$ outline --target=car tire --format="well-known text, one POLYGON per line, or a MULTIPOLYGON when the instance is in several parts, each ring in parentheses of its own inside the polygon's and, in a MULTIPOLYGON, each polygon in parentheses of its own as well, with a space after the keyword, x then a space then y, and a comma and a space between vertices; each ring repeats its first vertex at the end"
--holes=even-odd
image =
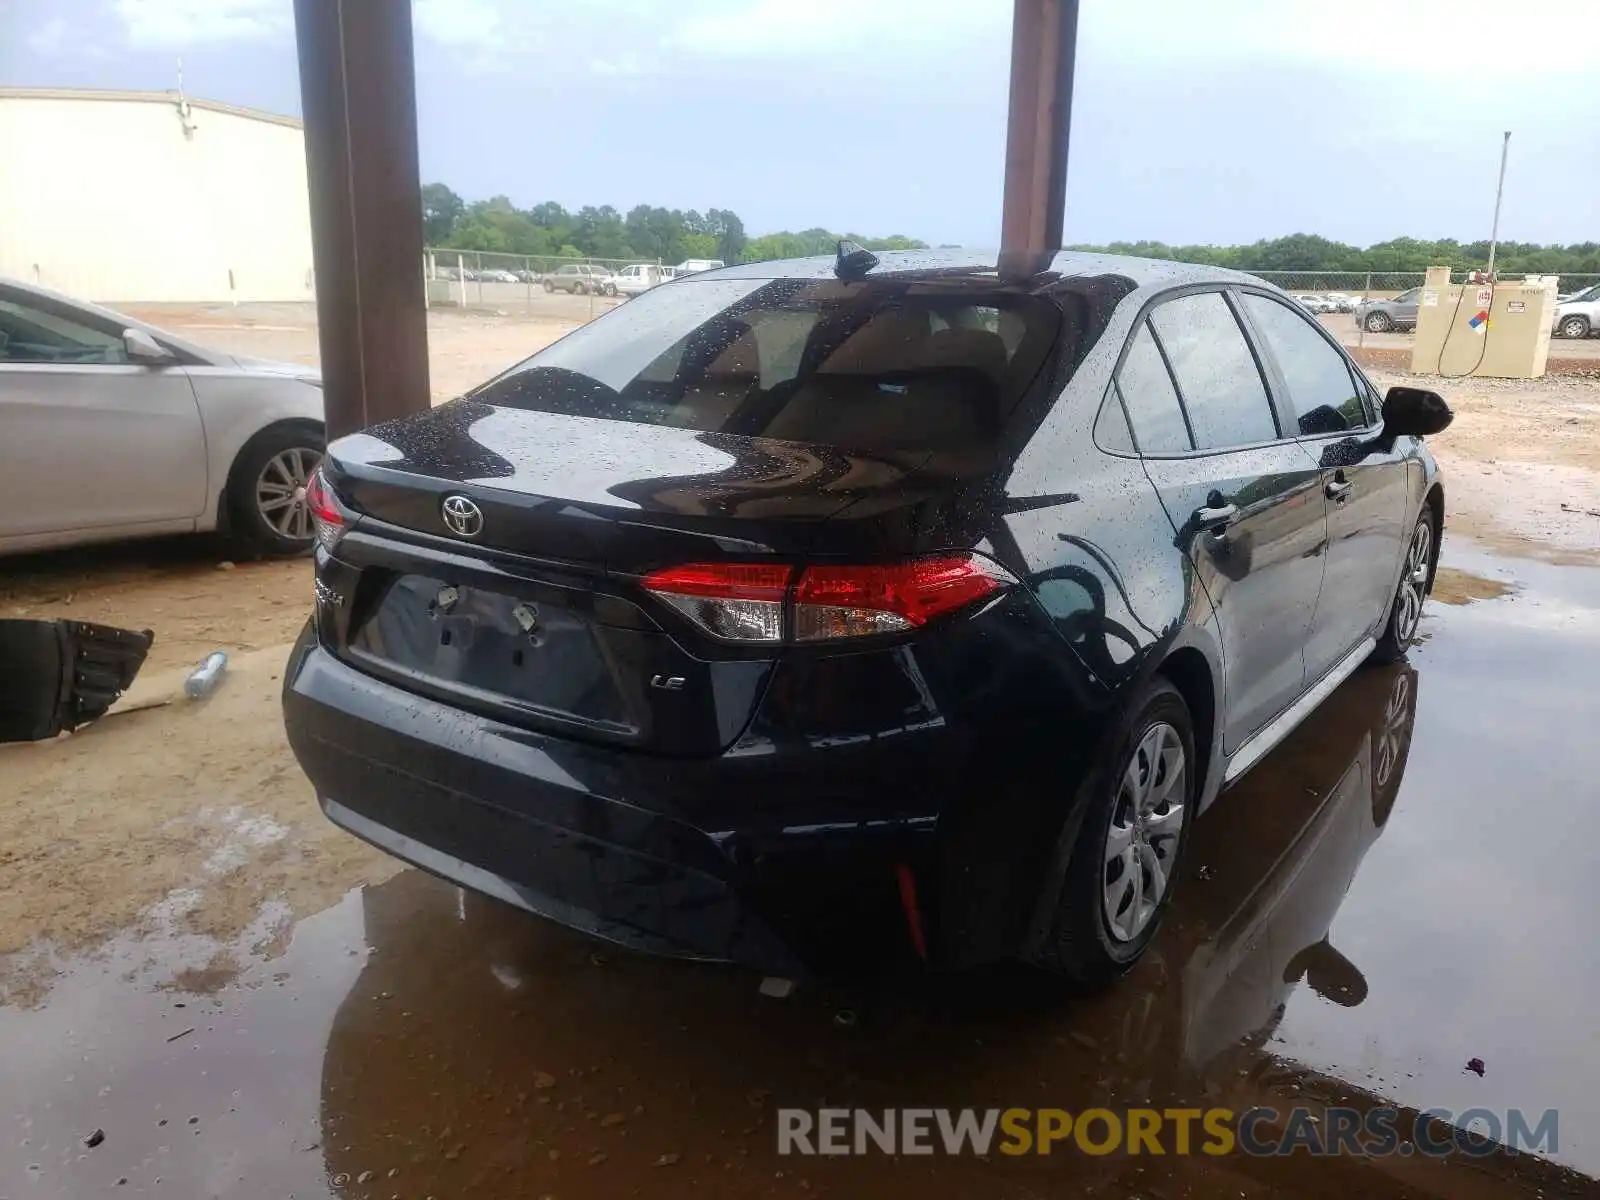
POLYGON ((1394 322, 1387 314, 1380 312, 1370 312, 1364 319, 1364 326, 1367 331, 1373 333, 1379 333, 1388 332, 1394 329, 1394 322))
POLYGON ((1590 333, 1590 324, 1589 319, 1581 315, 1572 315, 1562 319, 1558 326, 1559 335, 1566 338, 1579 339, 1587 338, 1590 333))
POLYGON ((555 292, 555 285, 551 280, 547 279, 542 281, 544 290, 547 294, 555 292))
POLYGON ((586 285, 580 282, 572 284, 572 294, 577 295, 584 295, 587 291, 586 285))
POLYGON ((226 494, 229 532, 245 556, 291 556, 308 552, 314 544, 314 530, 309 511, 304 504, 304 487, 324 454, 325 440, 322 430, 309 422, 287 422, 268 427, 254 436, 241 450, 231 470, 226 494))
POLYGON ((1425 506, 1416 523, 1407 546, 1401 577, 1391 604, 1384 629, 1370 658, 1373 663, 1384 664, 1400 661, 1415 642, 1425 598, 1431 590, 1439 540, 1434 516, 1430 507, 1425 506))
POLYGON ((1053 916, 1033 958, 1044 968, 1083 985, 1100 986, 1114 981, 1134 965, 1154 937, 1171 900, 1198 797, 1198 764, 1191 714, 1179 690, 1159 675, 1143 687, 1129 708, 1108 757, 1095 774, 1076 835, 1058 851, 1057 868, 1050 877, 1061 880, 1053 916), (1145 909, 1146 891, 1155 881, 1157 867, 1164 877, 1158 897, 1145 909))
POLYGON ((604 288, 604 294, 609 297, 615 297, 617 294, 617 289, 615 284, 607 283, 604 288))

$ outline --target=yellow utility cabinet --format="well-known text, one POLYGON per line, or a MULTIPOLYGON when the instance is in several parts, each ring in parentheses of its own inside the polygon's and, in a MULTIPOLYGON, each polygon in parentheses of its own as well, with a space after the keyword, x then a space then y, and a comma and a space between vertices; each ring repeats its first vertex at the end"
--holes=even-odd
POLYGON ((1538 378, 1545 374, 1557 288, 1556 276, 1532 276, 1513 282, 1450 284, 1448 267, 1429 268, 1420 296, 1411 369, 1413 373, 1458 376, 1472 375, 1505 378, 1538 378))

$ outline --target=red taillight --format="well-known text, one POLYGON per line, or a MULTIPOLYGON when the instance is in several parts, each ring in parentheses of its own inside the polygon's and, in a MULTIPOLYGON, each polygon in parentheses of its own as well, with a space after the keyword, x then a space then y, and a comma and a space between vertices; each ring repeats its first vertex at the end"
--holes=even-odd
POLYGON ((1002 586, 997 570, 984 560, 970 555, 953 555, 882 566, 814 566, 805 570, 795 592, 797 640, 812 640, 901 630, 921 626, 931 619, 994 592, 1002 586))
POLYGON ((347 521, 346 512, 334 497, 325 480, 320 467, 312 473, 305 490, 304 501, 315 522, 317 536, 323 545, 331 549, 342 533, 347 521))
POLYGON ((785 564, 699 563, 659 570, 643 579, 643 585, 713 635, 732 641, 777 642, 784 640, 785 604, 789 604, 790 637, 799 642, 907 631, 998 590, 1012 581, 1000 568, 976 555, 958 554, 884 565, 822 565, 805 568, 789 592, 793 568, 785 564))

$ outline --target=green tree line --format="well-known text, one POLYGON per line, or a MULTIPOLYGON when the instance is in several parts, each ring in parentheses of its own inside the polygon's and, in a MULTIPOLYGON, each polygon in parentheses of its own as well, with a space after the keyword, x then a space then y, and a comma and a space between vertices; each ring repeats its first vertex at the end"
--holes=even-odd
MULTIPOLYGON (((1449 266, 1455 269, 1481 269, 1487 265, 1488 242, 1429 241, 1412 238, 1397 238, 1362 248, 1303 233, 1237 246, 1171 245, 1158 241, 1116 242, 1101 246, 1075 246, 1079 249, 1203 264, 1248 271, 1357 272, 1420 272, 1431 266, 1449 266)), ((1516 242, 1499 242, 1496 253, 1496 270, 1512 273, 1581 274, 1600 273, 1600 241, 1563 246, 1516 242)))
POLYGON ((694 258, 750 262, 833 253, 840 238, 857 241, 870 249, 895 250, 925 248, 924 242, 898 235, 876 239, 835 233, 819 228, 749 237, 738 215, 729 210, 711 209, 704 213, 640 205, 623 214, 611 206, 585 206, 574 213, 551 201, 520 210, 505 195, 468 203, 442 183, 429 183, 422 188, 425 243, 432 247, 546 257, 637 259, 671 264, 694 258))
MULTIPOLYGON (((441 182, 422 187, 425 240, 432 247, 547 257, 634 259, 675 263, 692 258, 750 262, 833 253, 841 237, 875 250, 922 249, 927 243, 902 235, 874 238, 816 228, 749 237, 739 216, 730 210, 687 211, 640 205, 623 214, 611 206, 586 206, 573 212, 551 201, 520 210, 505 195, 468 203, 441 182)), ((1431 241, 1401 237, 1362 248, 1310 234, 1298 233, 1245 245, 1171 245, 1158 241, 1116 242, 1079 249, 1189 262, 1252 271, 1350 272, 1419 272, 1437 264, 1463 270, 1486 266, 1488 242, 1431 241)), ((1600 241, 1563 246, 1501 241, 1497 249, 1497 268, 1510 273, 1600 274, 1600 241)))

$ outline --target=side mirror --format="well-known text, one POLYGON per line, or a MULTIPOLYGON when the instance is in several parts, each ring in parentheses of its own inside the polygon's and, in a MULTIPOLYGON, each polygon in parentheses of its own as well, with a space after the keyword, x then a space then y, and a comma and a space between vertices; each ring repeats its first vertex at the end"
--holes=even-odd
POLYGON ((130 362, 151 366, 169 365, 177 361, 174 354, 162 346, 146 332, 133 328, 123 330, 122 338, 126 353, 130 362))
POLYGON ((1383 431, 1386 436, 1428 436, 1440 432, 1449 426, 1453 419, 1453 412, 1441 396, 1429 390, 1404 386, 1394 386, 1387 392, 1382 407, 1383 431))

